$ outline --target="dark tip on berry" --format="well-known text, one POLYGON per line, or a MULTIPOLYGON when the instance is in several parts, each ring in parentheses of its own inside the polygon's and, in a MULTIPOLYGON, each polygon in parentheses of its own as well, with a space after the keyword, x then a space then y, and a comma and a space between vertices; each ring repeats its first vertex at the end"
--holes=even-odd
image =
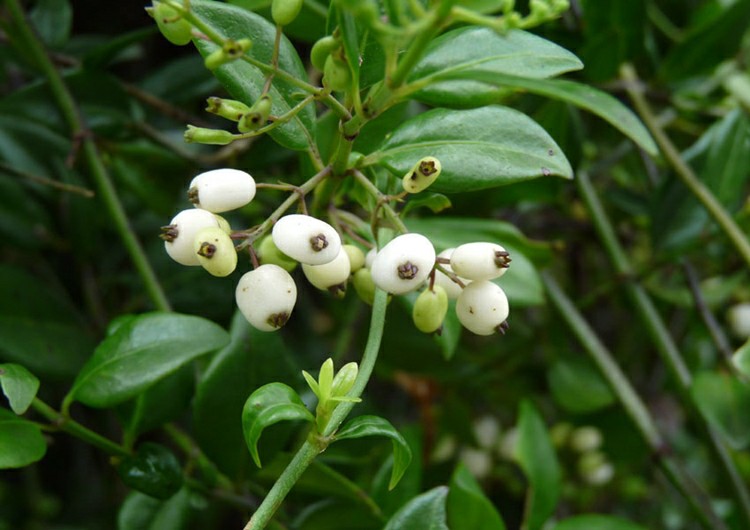
POLYGON ((431 160, 422 161, 419 166, 419 171, 422 175, 426 176, 430 176, 436 172, 436 167, 435 162, 431 160))
POLYGON ((325 235, 321 233, 314 236, 310 238, 311 247, 315 252, 319 252, 326 248, 329 244, 325 235))
POLYGON ((270 325, 275 328, 279 328, 285 325, 289 318, 289 314, 285 312, 271 314, 268 318, 266 322, 270 325))
POLYGON ((168 225, 160 227, 161 233, 159 237, 166 242, 172 242, 178 237, 179 233, 176 225, 168 225))
POLYGON ((411 180, 416 180, 417 177, 417 173, 416 172, 412 172, 412 173, 410 177, 411 180))
POLYGON ((498 332, 504 335, 508 330, 509 329, 509 325, 507 321, 507 320, 501 323, 495 328, 497 332, 498 332))
POLYGON ((202 242, 197 254, 206 258, 211 258, 216 254, 217 248, 215 245, 208 242, 202 242))
POLYGON ((337 298, 343 298, 346 293, 346 283, 343 283, 331 286, 328 289, 331 295, 337 298))
POLYGON ((187 195, 190 202, 195 205, 199 205, 200 204, 199 197, 199 191, 197 187, 193 186, 188 191, 187 195))
POLYGON ((417 266, 408 261, 406 263, 402 264, 397 267, 397 271, 399 278, 407 280, 413 279, 417 274, 419 270, 417 266))
POLYGON ((506 251, 495 251, 494 255, 494 259, 495 263, 498 268, 509 268, 509 265, 512 260, 508 252, 506 251))

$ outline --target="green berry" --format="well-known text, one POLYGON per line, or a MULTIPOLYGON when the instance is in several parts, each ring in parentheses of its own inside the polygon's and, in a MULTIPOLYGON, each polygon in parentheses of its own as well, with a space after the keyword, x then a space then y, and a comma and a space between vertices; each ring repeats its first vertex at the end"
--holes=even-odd
POLYGON ((303 0, 272 0, 271 7, 271 13, 273 21, 280 26, 286 26, 295 20, 301 9, 303 4, 303 0))
POLYGON ((432 333, 438 331, 442 325, 448 310, 448 297, 445 289, 439 286, 433 286, 433 290, 427 289, 419 295, 414 305, 412 315, 413 321, 418 330, 425 333, 432 333))
POLYGON ((333 55, 329 55, 325 62, 324 69, 323 84, 332 91, 344 91, 350 88, 351 82, 351 74, 347 63, 333 55))
POLYGON ((223 217, 217 214, 214 214, 214 216, 218 222, 218 226, 223 230, 229 235, 231 235, 232 231, 230 223, 223 217))
POLYGON ((214 70, 225 63, 230 62, 239 58, 247 52, 252 47, 252 41, 249 39, 241 39, 236 41, 230 39, 225 42, 221 48, 215 50, 205 57, 204 62, 207 69, 214 70))
POLYGON ((353 275, 352 279, 352 283, 358 296, 366 303, 371 306, 374 302, 374 299, 376 287, 371 274, 370 270, 366 268, 362 268, 353 275))
POLYGON ((184 135, 184 140, 188 143, 196 143, 214 145, 226 145, 230 143, 234 140, 234 135, 227 131, 223 130, 198 127, 188 125, 184 135))
POLYGON ((355 273, 362 268, 365 264, 365 256, 363 252, 360 248, 349 244, 341 246, 346 253, 349 258, 350 265, 352 274, 355 273))
POLYGON ((346 286, 346 282, 350 275, 351 268, 348 256, 344 250, 340 250, 337 256, 330 262, 319 265, 302 264, 302 269, 309 282, 318 289, 330 291, 333 295, 342 296, 345 294, 346 286))
POLYGON ((403 189, 409 193, 417 193, 422 191, 429 187, 440 175, 442 168, 440 161, 437 158, 429 156, 422 159, 403 177, 402 181, 403 189))
POLYGON ((191 24, 182 18, 176 10, 169 6, 160 2, 153 2, 153 15, 160 31, 165 38, 175 45, 185 45, 191 42, 192 38, 192 28, 191 24))
POLYGON ((242 116, 238 124, 238 130, 241 132, 250 132, 258 129, 266 125, 272 109, 272 101, 270 96, 266 95, 257 101, 249 111, 242 116))
POLYGON ((237 122, 247 113, 251 111, 251 108, 239 101, 227 99, 223 99, 218 97, 209 97, 207 100, 207 106, 205 110, 229 120, 237 122))
POLYGON ((262 239, 257 249, 259 259, 262 264, 273 264, 279 266, 289 272, 293 271, 299 263, 285 254, 275 245, 272 237, 269 235, 262 239))
POLYGON ((310 59, 313 67, 322 72, 324 71, 326 61, 333 51, 339 46, 339 42, 332 36, 325 36, 317 41, 313 46, 310 53, 310 59))
POLYGON ((227 276, 235 270, 238 259, 234 244, 228 234, 218 226, 201 229, 197 234, 193 246, 193 250, 197 254, 200 265, 214 276, 221 277, 227 276))

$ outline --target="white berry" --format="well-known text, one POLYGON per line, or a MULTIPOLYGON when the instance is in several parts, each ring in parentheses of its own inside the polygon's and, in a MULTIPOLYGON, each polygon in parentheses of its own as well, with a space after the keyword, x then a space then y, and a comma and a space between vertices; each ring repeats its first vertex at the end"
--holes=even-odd
POLYGON ((392 294, 403 294, 417 289, 426 280, 435 264, 435 251, 431 242, 422 234, 410 233, 396 237, 378 252, 373 261, 371 268, 373 282, 380 288, 392 294))
POLYGON ((457 300, 456 313, 461 324, 474 334, 481 335, 491 335, 498 331, 503 331, 502 325, 506 320, 509 314, 509 306, 507 298, 503 290, 491 281, 484 280, 473 282, 464 288, 457 300))
POLYGON ((460 276, 473 280, 490 280, 501 276, 507 271, 510 261, 509 255, 505 249, 499 245, 492 243, 476 242, 462 245, 456 248, 451 256, 451 266, 453 271, 460 276))
POLYGON ((320 265, 316 265, 302 264, 302 270, 309 282, 318 289, 331 291, 334 294, 344 293, 347 280, 350 276, 351 270, 350 260, 346 251, 342 248, 336 258, 331 262, 320 265))
POLYGON ((201 209, 182 210, 171 220, 169 225, 162 228, 162 237, 165 241, 165 249, 169 256, 178 263, 188 266, 196 266, 201 265, 193 247, 196 236, 202 229, 210 227, 218 227, 219 223, 216 218, 211 212, 201 209))
MULTIPOLYGON (((458 298, 462 291, 462 287, 448 276, 439 270, 437 270, 434 283, 446 290, 449 299, 454 300, 458 298)), ((444 250, 438 254, 438 258, 451 259, 454 249, 455 248, 450 248, 444 250)), ((440 264, 443 268, 450 272, 454 272, 449 264, 440 264)), ((462 277, 458 278, 466 285, 472 281, 462 277)))
POLYGON ((272 232, 272 237, 275 244, 284 254, 302 263, 313 265, 321 265, 333 261, 339 253, 341 246, 340 236, 332 226, 316 218, 307 215, 293 214, 280 218, 274 226, 272 232))
POLYGON ((228 234, 221 227, 217 226, 205 228, 199 231, 195 238, 193 248, 198 257, 199 262, 207 272, 214 276, 221 277, 225 277, 232 273, 236 267, 238 259, 236 250, 233 242, 228 234))
POLYGON ((216 213, 232 210, 245 206, 254 198, 256 191, 256 185, 252 176, 243 171, 229 168, 206 171, 198 175, 191 181, 188 193, 188 197, 195 206, 216 213))
POLYGON ((266 264, 244 274, 238 283, 235 294, 238 307, 250 324, 262 331, 275 331, 284 325, 288 320, 296 303, 297 289, 292 277, 281 267, 271 264, 266 264))

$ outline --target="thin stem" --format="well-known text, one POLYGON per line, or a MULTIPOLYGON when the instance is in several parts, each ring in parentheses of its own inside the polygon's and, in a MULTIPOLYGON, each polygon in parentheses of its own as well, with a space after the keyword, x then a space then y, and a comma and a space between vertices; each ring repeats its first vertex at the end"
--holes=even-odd
POLYGON ((170 311, 170 305, 140 243, 131 229, 127 216, 109 175, 102 161, 95 144, 84 124, 74 99, 44 48, 31 29, 25 17, 18 0, 8 0, 7 5, 17 30, 14 34, 18 36, 20 45, 30 54, 47 79, 54 99, 70 129, 73 139, 81 141, 83 155, 90 173, 98 188, 98 192, 111 219, 143 282, 149 297, 156 308, 163 311, 170 311))
MULTIPOLYGON (((387 216, 398 230, 402 233, 407 233, 408 229, 398 215, 387 202, 387 197, 383 195, 377 187, 362 173, 356 169, 351 171, 356 179, 365 189, 369 193, 378 201, 378 206, 383 208, 387 216)), ((377 207, 376 210, 372 215, 377 215, 377 207)), ((374 230, 372 235, 375 235, 374 230)))
POLYGON ((55 428, 63 431, 92 445, 113 456, 127 456, 131 453, 122 446, 108 439, 85 427, 79 423, 57 411, 42 401, 38 398, 34 398, 31 405, 34 409, 51 422, 55 428))
POLYGON ((632 101, 639 115, 652 134, 666 160, 672 167, 678 176, 691 192, 703 205, 709 213, 719 225, 748 265, 750 265, 750 243, 740 228, 709 189, 703 184, 687 163, 683 159, 675 146, 657 121, 656 117, 642 93, 641 83, 634 68, 628 64, 621 66, 620 74, 625 83, 625 89, 632 101))
POLYGON ((0 171, 35 183, 47 186, 66 192, 77 194, 87 198, 93 198, 95 195, 92 190, 82 187, 57 181, 46 177, 29 173, 8 165, 0 161, 0 171))

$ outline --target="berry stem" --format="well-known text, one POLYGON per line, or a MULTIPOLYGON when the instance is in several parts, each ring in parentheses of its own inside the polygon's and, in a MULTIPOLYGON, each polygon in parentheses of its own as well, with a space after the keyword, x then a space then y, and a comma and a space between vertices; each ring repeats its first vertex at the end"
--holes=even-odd
POLYGON ((394 225, 397 230, 402 233, 408 233, 408 229, 398 215, 388 203, 388 198, 380 192, 380 191, 363 173, 358 170, 354 169, 351 173, 364 188, 371 195, 379 202, 373 213, 373 236, 376 232, 377 214, 380 207, 385 211, 386 215, 394 225))

